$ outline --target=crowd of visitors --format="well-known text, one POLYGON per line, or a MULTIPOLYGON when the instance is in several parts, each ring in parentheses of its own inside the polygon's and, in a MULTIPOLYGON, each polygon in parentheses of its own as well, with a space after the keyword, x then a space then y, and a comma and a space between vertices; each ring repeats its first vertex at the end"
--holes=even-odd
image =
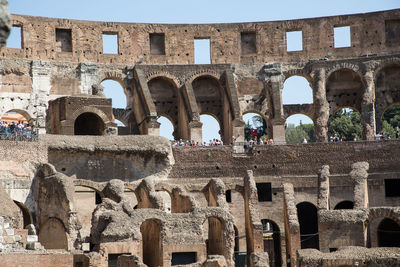
POLYGON ((177 141, 179 140, 174 140, 172 143, 173 148, 174 147, 179 146, 187 147, 204 146, 219 146, 223 145, 223 144, 222 140, 216 139, 214 138, 213 140, 209 140, 208 144, 206 141, 202 142, 204 143, 192 141, 179 139, 181 140, 177 141))
POLYGON ((29 141, 37 140, 37 138, 38 134, 37 129, 34 125, 32 126, 28 124, 24 123, 20 121, 11 121, 13 122, 0 121, 0 139, 4 140, 29 141))

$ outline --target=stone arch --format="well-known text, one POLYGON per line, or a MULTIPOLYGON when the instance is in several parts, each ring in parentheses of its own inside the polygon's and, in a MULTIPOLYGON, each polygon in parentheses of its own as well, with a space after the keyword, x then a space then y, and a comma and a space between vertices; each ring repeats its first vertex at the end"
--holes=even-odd
POLYGON ((365 83, 361 74, 357 71, 351 68, 341 68, 331 72, 327 75, 326 88, 326 97, 329 104, 330 110, 330 115, 334 114, 334 110, 338 108, 348 107, 356 109, 360 111, 361 107, 362 98, 365 90, 365 83))
POLYGON ((23 228, 26 228, 27 225, 32 224, 33 224, 33 219, 32 215, 30 211, 25 205, 25 204, 18 201, 14 200, 14 203, 18 206, 21 211, 23 219, 23 228))
POLYGON ((187 83, 188 82, 192 84, 194 80, 195 80, 200 77, 204 76, 205 77, 211 77, 219 81, 220 79, 220 75, 218 73, 210 71, 201 71, 199 72, 194 73, 187 79, 187 83))
POLYGON ((96 107, 86 106, 88 107, 83 107, 75 111, 74 112, 71 117, 71 121, 75 121, 77 117, 83 113, 93 113, 100 117, 106 125, 107 124, 111 123, 111 122, 105 113, 99 109, 95 108, 96 107))
POLYGON ((354 64, 347 62, 343 63, 338 63, 329 68, 326 69, 326 77, 328 78, 332 73, 342 69, 348 69, 355 72, 356 73, 361 77, 363 77, 363 74, 361 69, 364 69, 364 66, 362 66, 354 64))
POLYGON ((182 84, 181 83, 177 77, 167 72, 155 72, 157 73, 152 73, 147 76, 146 79, 146 83, 147 83, 151 80, 155 78, 162 78, 166 79, 172 83, 173 83, 176 88, 180 88, 182 84))
POLYGON ((368 228, 369 242, 371 247, 378 247, 379 244, 378 239, 378 231, 380 223, 385 219, 390 219, 392 220, 399 225, 400 225, 400 213, 392 208, 388 207, 380 207, 378 208, 370 208, 368 218, 368 228))
POLYGON ((378 228, 377 229, 378 243, 378 247, 400 247, 400 224, 393 220, 389 218, 384 218, 379 224, 378 228))
POLYGON ((163 266, 163 252, 162 237, 161 230, 162 226, 161 222, 157 219, 147 219, 142 223, 140 227, 140 231, 142 235, 142 247, 143 263, 150 267, 154 267, 163 266))
POLYGON ((117 82, 120 83, 121 87, 125 89, 127 86, 125 82, 126 78, 126 75, 122 73, 122 69, 121 71, 99 71, 99 84, 105 80, 112 80, 117 82))
POLYGON ((217 117, 220 122, 221 127, 221 131, 220 135, 224 143, 230 143, 232 138, 233 127, 232 123, 233 117, 230 102, 225 92, 224 87, 219 79, 214 75, 202 73, 202 75, 198 76, 192 81, 192 85, 194 94, 200 114, 213 114, 217 117))
MULTIPOLYGON (((269 133, 268 124, 268 116, 267 114, 263 115, 261 112, 252 110, 249 110, 242 113, 242 119, 245 123, 244 132, 245 139, 249 137, 249 133, 248 131, 253 129, 249 129, 248 130, 247 125, 245 119, 245 115, 253 113, 261 117, 262 121, 263 120, 260 126, 258 127, 257 128, 257 135, 261 135, 262 136, 268 133, 269 133), (261 126, 264 131, 262 132, 258 130, 261 130, 261 126)), ((252 128, 254 129, 256 128, 252 128)))
POLYGON ((73 179, 74 186, 80 186, 89 188, 93 190, 97 193, 98 193, 103 199, 104 195, 102 191, 104 187, 104 185, 100 184, 90 180, 80 179, 75 179, 74 181, 73 179))
POLYGON ((277 266, 282 266, 282 262, 281 241, 281 232, 277 223, 272 220, 268 219, 262 219, 261 221, 263 228, 263 236, 264 252, 268 252, 270 262, 270 266, 279 267, 277 266))
POLYGON ((314 119, 312 114, 310 110, 310 112, 306 111, 296 111, 288 110, 287 114, 286 111, 284 115, 285 120, 291 116, 299 114, 299 115, 303 115, 307 117, 314 123, 314 119))
POLYGON ((383 123, 382 118, 385 111, 391 106, 395 104, 400 102, 400 79, 398 79, 400 72, 400 62, 394 62, 389 63, 389 62, 380 67, 375 73, 375 77, 374 81, 375 87, 375 113, 377 132, 381 131, 383 123))
POLYGON ((38 234, 39 241, 44 247, 46 249, 61 249, 68 250, 68 244, 67 231, 64 225, 61 220, 52 217, 48 219, 45 223, 40 226, 39 235, 38 234))
POLYGON ((83 113, 79 116, 77 118, 74 123, 74 135, 103 135, 105 128, 104 122, 101 119, 97 114, 88 112, 84 113, 83 113))
MULTIPOLYGON (((74 123, 74 134, 75 132, 75 125, 77 118, 83 114, 92 114, 98 117, 99 118, 99 122, 98 120, 99 124, 101 119, 102 125, 98 125, 102 127, 102 131, 103 135, 106 129, 108 125, 112 123, 104 112, 94 107, 86 106, 88 107, 83 107, 77 110, 72 114, 71 119, 74 123)), ((99 129, 98 129, 99 131, 101 130, 99 129)))
POLYGON ((166 137, 166 136, 162 134, 167 134, 165 133, 165 129, 166 128, 162 129, 163 126, 161 121, 159 120, 163 117, 169 121, 171 123, 172 127, 172 136, 174 140, 176 140, 178 139, 174 136, 177 134, 176 130, 176 126, 175 121, 169 114, 161 113, 162 114, 158 114, 157 118, 157 122, 160 123, 160 136, 162 136, 166 137))
POLYGON ((300 226, 300 231, 301 247, 302 249, 307 248, 312 248, 319 249, 318 219, 317 210, 315 205, 309 202, 306 201, 296 204, 298 219, 300 226))
POLYGON ((400 65, 400 59, 398 58, 388 58, 381 61, 380 64, 376 65, 373 69, 372 67, 373 74, 374 72, 373 77, 374 81, 376 81, 377 76, 384 68, 396 65, 400 65))
POLYGON ((285 72, 283 72, 283 83, 288 79, 294 76, 299 76, 305 78, 309 83, 311 88, 312 88, 313 80, 309 71, 305 69, 292 69, 294 70, 289 70, 285 72))
POLYGON ((227 214, 221 213, 221 208, 211 208, 205 215, 203 223, 202 221, 203 229, 203 234, 205 231, 204 227, 207 227, 208 233, 208 238, 206 242, 207 248, 207 255, 220 255, 224 256, 226 260, 228 265, 234 263, 232 262, 234 251, 234 247, 235 233, 233 221, 233 218, 230 218, 230 214, 228 212, 227 214))
MULTIPOLYGON (((14 112, 17 113, 21 115, 27 120, 30 125, 34 125, 36 121, 36 119, 35 119, 30 115, 28 111, 21 109, 13 109, 9 110, 3 113, 14 112)), ((1 115, 3 116, 5 114, 1 115)), ((1 120, 1 116, 0 118, 1 120)))

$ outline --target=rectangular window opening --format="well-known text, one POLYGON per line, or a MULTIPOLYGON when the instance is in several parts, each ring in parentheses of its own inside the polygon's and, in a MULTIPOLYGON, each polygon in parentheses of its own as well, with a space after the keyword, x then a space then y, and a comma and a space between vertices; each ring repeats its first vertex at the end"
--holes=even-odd
POLYGON ((8 36, 6 47, 9 48, 22 49, 22 26, 13 25, 11 29, 11 31, 9 37, 8 36))
POLYGON ((256 33, 254 32, 242 32, 241 35, 241 50, 242 54, 254 54, 257 52, 256 47, 256 33))
POLYGON ((149 37, 150 39, 150 53, 153 55, 165 55, 165 34, 163 33, 150 33, 149 37))
POLYGON ((351 39, 350 26, 344 26, 340 27, 334 27, 334 48, 340 48, 347 47, 351 47, 351 39))
POLYGON ((56 36, 57 52, 72 52, 72 33, 71 29, 56 29, 56 36))
POLYGON ((287 48, 287 52, 300 51, 304 50, 303 49, 303 44, 302 31, 288 31, 290 32, 286 32, 287 48))
POLYGON ((173 252, 172 254, 171 265, 173 266, 178 265, 182 265, 191 264, 196 262, 196 252, 173 252))
POLYGON ((229 203, 233 202, 232 201, 231 194, 231 190, 226 190, 226 194, 225 192, 226 197, 226 201, 229 203))
POLYGON ((385 188, 385 196, 388 197, 400 197, 400 179, 386 179, 384 180, 385 188))
POLYGON ((207 39, 195 39, 194 42, 194 54, 195 64, 211 64, 211 57, 210 44, 210 40, 209 38, 207 39))
POLYGON ((104 54, 118 54, 119 49, 118 48, 118 34, 116 33, 103 33, 102 35, 103 53, 104 54))
POLYGON ((108 267, 116 267, 120 266, 118 264, 118 257, 122 255, 132 255, 129 253, 109 253, 108 256, 108 267))
POLYGON ((263 202, 272 201, 272 192, 271 183, 256 183, 257 190, 258 196, 258 200, 259 202, 263 202))
POLYGON ((387 43, 389 45, 393 43, 396 44, 400 43, 400 20, 385 20, 385 33, 386 45, 387 43))

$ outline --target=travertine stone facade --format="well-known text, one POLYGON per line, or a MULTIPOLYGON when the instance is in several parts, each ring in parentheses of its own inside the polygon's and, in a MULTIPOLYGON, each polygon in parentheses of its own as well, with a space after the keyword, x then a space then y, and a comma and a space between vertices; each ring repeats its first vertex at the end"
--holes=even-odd
POLYGON ((286 117, 295 114, 304 114, 313 119, 317 141, 327 141, 327 129, 329 117, 340 108, 353 108, 361 113, 364 139, 371 140, 382 127, 381 118, 386 109, 399 101, 397 92, 398 76, 400 71, 399 48, 399 9, 372 13, 286 21, 247 23, 184 25, 96 22, 12 15, 12 24, 22 28, 21 49, 3 47, 0 52, 0 95, 1 99, 0 114, 12 110, 22 113, 29 120, 36 121, 44 133, 47 102, 57 97, 78 94, 90 94, 104 80, 111 79, 120 83, 127 98, 126 110, 114 110, 114 116, 126 125, 119 133, 159 135, 159 124, 156 120, 158 116, 165 116, 173 123, 175 139, 201 140, 201 124, 198 115, 207 114, 214 116, 219 121, 221 137, 225 143, 230 143, 234 136, 238 141, 243 140, 243 113, 254 112, 260 114, 267 122, 269 135, 279 143, 285 142, 284 129, 286 117), (313 103, 302 105, 282 105, 282 91, 285 81, 292 76, 301 76, 307 79, 313 91, 313 103), (210 38, 211 65, 194 65, 194 40, 198 38, 210 38), (336 48, 334 44, 334 27, 350 26, 350 47, 336 48), (302 51, 287 51, 286 32, 302 31, 302 51), (117 34, 118 54, 103 54, 102 34, 117 34))

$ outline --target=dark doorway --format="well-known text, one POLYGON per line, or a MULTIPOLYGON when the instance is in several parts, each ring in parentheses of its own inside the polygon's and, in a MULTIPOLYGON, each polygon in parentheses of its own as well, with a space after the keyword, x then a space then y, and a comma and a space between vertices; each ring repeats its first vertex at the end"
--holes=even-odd
POLYGON ((268 252, 269 255, 270 267, 278 267, 282 266, 281 255, 280 232, 279 228, 276 223, 270 220, 262 219, 264 220, 261 220, 263 227, 263 236, 264 248, 264 252, 268 252))
POLYGON ((104 123, 101 118, 97 115, 96 114, 87 112, 82 114, 75 120, 74 127, 74 134, 77 135, 103 135, 103 134, 105 127, 104 123))
POLYGON ((226 248, 225 244, 224 231, 224 227, 221 221, 217 218, 213 217, 209 217, 208 220, 208 243, 207 254, 210 255, 224 255, 224 251, 226 248))
POLYGON ((391 219, 387 218, 386 218, 381 221, 381 222, 378 227, 378 246, 381 247, 400 247, 400 227, 398 223, 391 219))
POLYGON ((143 261, 148 267, 152 267, 163 266, 162 253, 163 253, 162 248, 162 244, 160 232, 160 226, 156 221, 152 220, 146 220, 141 226, 140 230, 142 235, 143 251, 143 261))
POLYGON ((334 209, 336 210, 345 209, 353 209, 354 205, 355 204, 351 201, 344 201, 340 202, 336 205, 334 209))
POLYGON ((173 266, 176 265, 184 265, 194 263, 196 262, 196 252, 174 252, 176 253, 172 253, 171 265, 173 266))
POLYGON ((317 208, 312 204, 308 202, 302 202, 297 205, 298 218, 300 226, 301 244, 302 249, 308 248, 312 248, 319 249, 318 223, 317 208))

